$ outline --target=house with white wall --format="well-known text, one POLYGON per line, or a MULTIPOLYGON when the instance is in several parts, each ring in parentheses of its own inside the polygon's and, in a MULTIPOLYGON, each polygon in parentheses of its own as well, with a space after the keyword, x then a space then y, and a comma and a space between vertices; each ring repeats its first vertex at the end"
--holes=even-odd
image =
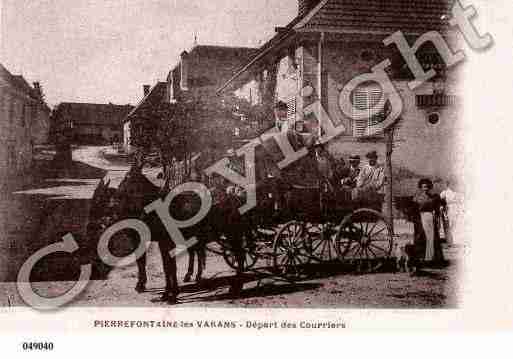
POLYGON ((378 129, 392 109, 389 101, 381 102, 379 98, 388 96, 377 82, 362 83, 351 92, 352 107, 360 110, 348 117, 341 109, 341 90, 354 78, 372 71, 373 67, 385 60, 391 61, 385 72, 402 100, 403 107, 398 122, 394 124, 394 145, 392 161, 395 168, 403 169, 414 177, 446 178, 456 176, 463 159, 458 149, 461 131, 461 112, 460 83, 457 69, 449 68, 434 43, 427 41, 420 46, 415 55, 425 71, 434 70, 437 75, 412 91, 408 84, 415 78, 396 45, 384 45, 384 39, 400 30, 411 46, 425 32, 437 31, 452 50, 456 43, 448 22, 452 1, 444 0, 420 1, 394 0, 385 1, 377 0, 298 0, 298 15, 286 26, 276 28, 276 34, 259 49, 258 53, 217 90, 221 94, 235 94, 255 103, 266 99, 287 103, 287 130, 303 133, 323 134, 323 116, 311 110, 313 104, 320 104, 337 130, 337 136, 328 143, 328 149, 335 157, 347 159, 351 154, 358 154, 364 159, 367 152, 375 149, 380 155, 380 161, 384 161, 386 144, 385 137, 378 129))

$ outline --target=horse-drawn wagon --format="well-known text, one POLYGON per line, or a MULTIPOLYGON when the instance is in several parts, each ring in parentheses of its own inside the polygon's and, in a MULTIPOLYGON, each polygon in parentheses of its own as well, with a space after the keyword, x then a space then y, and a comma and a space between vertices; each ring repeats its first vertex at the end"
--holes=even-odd
MULTIPOLYGON (((264 170, 256 184, 257 192, 257 206, 241 216, 239 209, 244 202, 244 192, 233 191, 220 201, 215 201, 204 219, 193 226, 182 230, 185 237, 195 237, 198 243, 189 249, 189 268, 184 280, 189 281, 194 269, 194 256, 197 255, 199 265, 196 279, 200 281, 205 261, 205 248, 209 249, 223 256, 227 264, 239 274, 252 269, 263 258, 268 264, 257 268, 291 281, 296 281, 308 276, 307 266, 313 262, 340 262, 352 265, 360 270, 371 271, 382 265, 391 255, 393 244, 391 219, 382 214, 384 196, 378 192, 362 193, 356 196, 332 179, 327 152, 320 146, 313 146, 304 158, 294 165, 302 167, 314 179, 309 182, 301 181, 303 174, 295 177, 264 170), (216 246, 206 245, 216 241, 216 246)), ((176 259, 170 253, 176 246, 162 221, 163 212, 148 210, 166 203, 173 218, 187 219, 196 216, 202 204, 198 194, 171 196, 176 199, 169 203, 161 201, 177 190, 165 185, 162 189, 150 182, 142 173, 142 165, 132 167, 116 191, 101 182, 94 194, 88 233, 90 237, 99 238, 101 232, 94 223, 102 223, 104 217, 112 219, 136 218, 146 223, 151 233, 151 240, 159 242, 166 278, 165 300, 175 301, 178 293, 176 259)), ((136 287, 138 291, 144 290, 146 283, 146 258, 144 254, 137 258, 139 279, 136 287)), ((125 235, 137 246, 140 241, 136 233, 131 232, 125 235)), ((232 287, 236 293, 243 287, 238 279, 232 287)), ((199 181, 197 172, 192 181, 199 181)))
POLYGON ((298 280, 307 275, 305 269, 309 263, 334 262, 338 261, 363 271, 373 271, 383 264, 391 255, 393 244, 392 228, 389 220, 383 215, 384 195, 377 193, 370 195, 361 194, 356 197, 346 189, 336 185, 318 163, 325 162, 327 153, 319 146, 315 146, 304 160, 303 167, 307 169, 312 180, 308 182, 287 178, 270 176, 257 183, 257 207, 247 214, 244 222, 249 228, 241 231, 240 242, 235 249, 230 241, 220 238, 216 241, 220 250, 212 250, 222 255, 229 266, 241 272, 252 269, 260 259, 266 260, 267 268, 275 274, 290 280, 298 280))

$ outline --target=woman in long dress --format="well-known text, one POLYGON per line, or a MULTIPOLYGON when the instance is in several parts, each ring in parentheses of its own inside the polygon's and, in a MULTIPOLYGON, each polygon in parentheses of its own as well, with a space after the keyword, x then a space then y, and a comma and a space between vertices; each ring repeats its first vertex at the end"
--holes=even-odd
POLYGON ((461 195, 453 190, 453 184, 447 181, 445 190, 441 192, 440 196, 444 204, 444 208, 446 215, 446 221, 444 221, 444 230, 447 240, 448 244, 453 245, 461 245, 461 237, 458 232, 460 226, 460 222, 462 209, 462 204, 463 200, 461 195))
POLYGON ((427 179, 421 179, 418 184, 419 190, 413 200, 417 207, 419 216, 418 221, 415 227, 415 246, 418 250, 417 259, 426 264, 439 263, 443 261, 443 257, 439 234, 439 221, 441 200, 438 195, 431 193, 433 186, 432 180, 427 179))

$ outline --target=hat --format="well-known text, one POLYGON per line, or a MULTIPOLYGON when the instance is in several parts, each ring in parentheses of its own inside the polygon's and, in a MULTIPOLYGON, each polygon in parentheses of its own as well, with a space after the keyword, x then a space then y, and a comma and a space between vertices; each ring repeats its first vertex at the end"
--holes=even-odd
POLYGON ((349 161, 360 161, 360 156, 358 155, 352 155, 349 157, 349 161))
POLYGON ((376 151, 372 151, 366 154, 366 158, 371 159, 377 159, 378 157, 377 153, 376 151))
POLYGON ((280 110, 287 110, 288 108, 287 104, 286 103, 282 101, 278 101, 277 103, 276 101, 274 108, 280 110))

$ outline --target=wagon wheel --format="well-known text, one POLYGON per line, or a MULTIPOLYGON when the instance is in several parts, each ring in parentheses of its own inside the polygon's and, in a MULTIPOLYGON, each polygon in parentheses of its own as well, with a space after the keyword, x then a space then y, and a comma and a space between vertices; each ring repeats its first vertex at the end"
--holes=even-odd
POLYGON ((305 223, 298 221, 291 221, 284 225, 278 232, 275 239, 273 247, 273 268, 275 272, 289 280, 294 281, 300 280, 305 276, 304 267, 310 261, 310 254, 305 241, 305 223))
POLYGON ((338 258, 335 240, 333 240, 333 236, 337 233, 331 224, 327 223, 322 223, 320 224, 306 224, 306 232, 307 238, 306 242, 307 248, 312 258, 319 262, 330 262, 338 258))
POLYGON ((352 264, 356 266, 357 271, 374 271, 383 265, 386 260, 390 258, 393 244, 393 238, 390 226, 381 213, 370 209, 360 209, 353 212, 342 220, 336 239, 336 244, 339 257, 342 261, 352 264))
POLYGON ((231 268, 241 272, 252 268, 256 263, 258 259, 258 255, 256 246, 254 240, 253 234, 249 235, 245 234, 241 236, 242 245, 239 249, 242 251, 241 255, 244 259, 244 268, 239 268, 239 262, 237 259, 237 246, 229 241, 223 243, 223 256, 226 262, 231 268))

